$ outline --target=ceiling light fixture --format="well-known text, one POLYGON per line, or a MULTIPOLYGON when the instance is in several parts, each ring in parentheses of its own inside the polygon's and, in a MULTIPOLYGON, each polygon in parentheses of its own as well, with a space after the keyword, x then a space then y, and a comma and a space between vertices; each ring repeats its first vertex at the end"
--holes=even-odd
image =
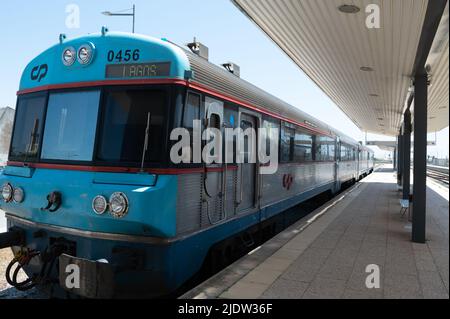
POLYGON ((340 6, 339 5, 338 10, 341 12, 349 14, 354 14, 359 12, 360 10, 360 8, 354 5, 351 5, 345 4, 340 6))
POLYGON ((366 66, 362 66, 361 68, 360 66, 360 70, 366 72, 371 72, 375 70, 371 67, 366 66))

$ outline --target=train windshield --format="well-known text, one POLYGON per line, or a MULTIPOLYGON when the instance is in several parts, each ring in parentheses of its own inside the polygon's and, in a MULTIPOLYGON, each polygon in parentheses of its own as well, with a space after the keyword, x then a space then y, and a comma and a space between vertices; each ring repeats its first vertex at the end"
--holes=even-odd
POLYGON ((41 161, 46 162, 70 162, 74 163, 99 162, 105 165, 139 165, 145 152, 145 163, 153 164, 162 162, 166 143, 166 126, 169 98, 169 90, 162 88, 127 88, 91 89, 45 92, 20 96, 17 105, 16 118, 9 157, 10 161, 31 162, 41 161), (147 148, 144 153, 144 146, 147 137, 147 148))
POLYGON ((144 146, 146 135, 146 129, 149 125, 148 143, 148 147, 145 153, 145 162, 161 162, 163 154, 163 148, 166 142, 164 133, 168 99, 167 92, 163 90, 135 89, 112 89, 106 92, 104 103, 102 126, 99 133, 99 143, 97 155, 97 160, 102 161, 118 163, 140 163, 144 152, 144 146))
POLYGON ((13 134, 9 159, 13 161, 25 161, 32 162, 37 160, 44 120, 44 113, 46 106, 47 97, 46 94, 36 94, 32 95, 26 96, 19 98, 16 109, 16 117, 13 134))
POLYGON ((93 155, 100 95, 100 90, 92 90, 88 91, 67 92, 59 93, 51 93, 49 96, 41 158, 45 160, 86 161, 92 161, 93 155))

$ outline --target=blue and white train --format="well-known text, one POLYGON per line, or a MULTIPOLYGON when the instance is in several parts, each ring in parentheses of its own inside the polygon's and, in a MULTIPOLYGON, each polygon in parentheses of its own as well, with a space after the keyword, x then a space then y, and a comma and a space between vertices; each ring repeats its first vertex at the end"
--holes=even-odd
POLYGON ((195 41, 185 49, 166 40, 133 34, 110 32, 104 27, 102 32, 69 40, 61 34, 59 42, 32 60, 24 70, 18 93, 15 119, 8 162, 0 176, 1 196, 0 208, 6 212, 8 231, 0 235, 0 248, 12 247, 14 257, 6 272, 8 282, 18 289, 25 290, 38 286, 90 298, 138 297, 166 296, 178 291, 204 267, 230 257, 237 251, 251 248, 258 236, 267 237, 276 232, 278 216, 288 209, 321 193, 337 193, 344 184, 355 182, 374 171, 373 152, 327 125, 250 84, 239 77, 238 67, 232 64, 219 67, 208 62, 205 47, 195 41), (184 127, 191 131, 193 119, 201 119, 203 128, 277 128, 280 134, 268 134, 268 142, 279 141, 279 168, 275 174, 261 175, 261 163, 197 164, 173 164, 170 159, 170 131, 176 127, 184 127), (79 287, 71 284, 75 270, 67 265, 77 265, 81 279, 79 287), (30 278, 21 282, 18 273, 23 268, 30 278))

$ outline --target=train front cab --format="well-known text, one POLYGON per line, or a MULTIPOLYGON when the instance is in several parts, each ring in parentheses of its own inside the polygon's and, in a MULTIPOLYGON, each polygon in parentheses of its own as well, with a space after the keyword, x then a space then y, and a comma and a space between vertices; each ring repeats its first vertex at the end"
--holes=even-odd
POLYGON ((182 241, 170 241, 176 234, 176 211, 178 178, 177 171, 167 167, 168 127, 172 121, 171 115, 184 94, 184 89, 170 85, 150 86, 104 87, 100 89, 85 89, 57 90, 35 94, 19 96, 9 164, 0 177, 1 185, 9 185, 13 190, 20 189, 24 195, 20 202, 11 198, 2 204, 2 209, 7 211, 8 229, 20 229, 23 233, 23 247, 17 246, 13 248, 16 255, 23 249, 30 253, 41 252, 25 268, 30 277, 36 276, 38 281, 55 280, 60 269, 54 265, 49 274, 40 274, 49 270, 55 257, 64 254, 82 259, 72 258, 72 262, 88 267, 81 272, 86 275, 85 281, 96 282, 96 261, 101 260, 105 276, 114 275, 114 280, 104 280, 105 283, 114 283, 114 289, 98 289, 99 296, 107 291, 114 294, 127 291, 136 294, 163 294, 173 291, 185 278, 174 272, 178 261, 186 262, 185 272, 189 273, 191 264, 182 241), (143 154, 147 117, 151 111, 150 131, 144 169, 141 173, 139 165, 143 154), (73 157, 95 160, 88 161, 72 160, 73 157), (35 136, 30 145, 26 138, 30 136, 35 136))
POLYGON ((64 287, 64 264, 76 264, 80 266, 83 291, 76 292, 87 297, 158 296, 172 292, 201 266, 201 261, 206 253, 201 246, 194 251, 200 255, 193 258, 186 245, 194 246, 199 244, 173 238, 177 235, 176 209, 178 186, 178 171, 168 165, 169 131, 177 116, 176 109, 184 100, 186 88, 176 84, 183 80, 190 64, 182 50, 166 41, 135 35, 106 33, 100 33, 67 41, 62 37, 61 42, 35 58, 24 70, 18 97, 8 165, 0 176, 3 198, 0 207, 6 212, 8 233, 0 235, 0 248, 13 246, 15 257, 7 278, 17 289, 25 290, 33 286, 58 287, 58 280, 64 287), (14 267, 21 264, 31 280, 21 284, 14 267), (75 57, 83 49, 83 57, 90 57, 89 63, 75 57), (116 77, 126 73, 125 81, 116 77))

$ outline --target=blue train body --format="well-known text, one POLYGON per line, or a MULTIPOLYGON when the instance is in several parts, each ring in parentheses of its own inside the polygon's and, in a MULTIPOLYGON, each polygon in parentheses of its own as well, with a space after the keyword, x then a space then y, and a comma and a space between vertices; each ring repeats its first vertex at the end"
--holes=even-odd
MULTIPOLYGON (((82 264, 84 260, 94 264, 106 262, 113 274, 113 283, 104 289, 112 289, 111 298, 124 295, 139 296, 155 296, 166 295, 178 289, 201 269, 208 254, 215 245, 264 222, 290 207, 323 192, 336 192, 343 182, 357 179, 373 169, 369 150, 364 150, 369 155, 363 168, 357 156, 348 161, 353 167, 344 174, 344 167, 338 172, 338 155, 328 162, 298 164, 286 164, 274 177, 258 180, 255 176, 255 191, 260 194, 248 208, 240 210, 236 195, 243 186, 239 186, 238 166, 229 168, 198 166, 181 167, 174 165, 146 165, 142 171, 138 165, 111 165, 107 163, 54 160, 46 161, 39 156, 42 146, 39 142, 39 151, 35 161, 12 159, 0 175, 0 184, 22 189, 25 197, 22 202, 2 201, 0 206, 6 213, 9 230, 20 230, 24 237, 21 245, 12 245, 16 254, 21 250, 43 252, 54 243, 68 243, 62 252, 71 261, 82 264), (231 205, 220 202, 226 208, 215 211, 221 223, 205 223, 203 174, 222 174, 227 171, 236 181, 229 181, 231 205), (98 195, 108 198, 117 191, 126 195, 129 205, 125 216, 118 218, 108 214, 94 214, 91 201, 98 195), (50 193, 56 191, 62 196, 61 204, 54 213, 44 209, 50 193), (286 174, 294 176, 294 185, 291 189, 281 186, 286 174), (224 210, 229 211, 225 218, 220 217, 224 210), (197 182, 201 188, 190 189, 197 182), (307 180, 305 173, 312 177, 307 180)), ((176 92, 170 99, 171 111, 166 128, 175 126, 178 108, 186 104, 184 98, 189 91, 202 92, 202 99, 209 95, 236 104, 244 98, 207 86, 206 80, 202 83, 194 81, 199 70, 192 69, 194 62, 206 63, 170 42, 139 35, 105 32, 70 40, 63 40, 33 59, 25 69, 20 83, 19 98, 34 94, 106 87, 110 88, 136 86, 140 88, 169 86, 176 92), (134 73, 126 78, 120 78, 117 73, 108 74, 107 65, 117 64, 124 73, 131 72, 122 65, 133 65, 137 68, 145 64, 169 63, 169 70, 160 75, 154 69, 152 74, 134 73), (76 49, 87 44, 92 48, 91 61, 85 66, 76 61, 70 66, 64 65, 61 55, 68 48, 76 49)), ((332 144, 338 146, 337 135, 323 123, 318 122, 308 130, 328 133, 332 144)), ((39 272, 44 263, 42 255, 24 266, 30 277, 39 272)), ((61 280, 61 269, 55 266, 48 278, 54 281, 61 280)), ((216 71, 228 81, 242 81, 222 70, 216 71)), ((90 297, 105 296, 100 293, 82 292, 72 289, 74 293, 90 297)), ((237 106, 239 114, 251 104, 248 100, 237 106)), ((363 150, 358 144, 348 140, 357 153, 363 150)), ((310 123, 315 119, 292 119, 310 123)), ((90 272, 84 280, 93 279, 90 272)), ((88 272, 96 271, 86 266, 88 272)), ((280 122, 289 119, 279 118, 280 122)))

